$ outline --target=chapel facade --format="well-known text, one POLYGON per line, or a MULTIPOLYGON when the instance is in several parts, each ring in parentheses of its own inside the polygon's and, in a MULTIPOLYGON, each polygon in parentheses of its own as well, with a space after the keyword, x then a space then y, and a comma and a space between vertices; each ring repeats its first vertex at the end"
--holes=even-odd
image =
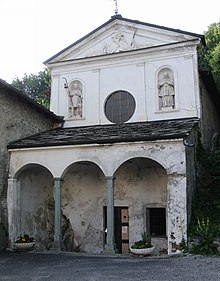
POLYGON ((96 253, 107 252, 129 253, 129 248, 135 241, 140 240, 144 233, 151 237, 152 243, 155 247, 154 254, 158 254, 160 248, 168 247, 168 253, 177 252, 182 239, 187 240, 187 232, 191 214, 191 206, 193 194, 196 187, 196 149, 199 131, 206 147, 211 147, 213 136, 219 133, 219 120, 218 109, 213 101, 214 93, 209 93, 209 83, 200 74, 198 64, 198 49, 204 42, 204 36, 124 18, 116 14, 110 20, 49 59, 45 63, 52 71, 51 109, 56 115, 64 117, 64 126, 13 142, 8 147, 11 154, 8 197, 9 231, 11 243, 19 233, 27 232, 36 238, 38 248, 46 249, 58 249, 96 253))

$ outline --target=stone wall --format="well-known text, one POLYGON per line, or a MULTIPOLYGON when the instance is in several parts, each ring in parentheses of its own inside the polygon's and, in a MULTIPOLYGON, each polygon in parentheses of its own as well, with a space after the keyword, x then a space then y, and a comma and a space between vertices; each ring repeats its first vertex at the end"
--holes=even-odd
POLYGON ((186 155, 186 168, 187 188, 187 220, 189 226, 192 212, 192 205, 194 194, 196 189, 197 179, 196 175, 197 169, 197 161, 196 157, 197 153, 198 135, 198 129, 196 126, 191 132, 189 136, 184 140, 186 155))
POLYGON ((201 130, 202 142, 206 149, 212 149, 216 147, 217 143, 217 137, 220 133, 220 115, 218 109, 219 105, 215 103, 211 97, 214 94, 208 90, 205 86, 201 80, 201 91, 200 89, 201 97, 202 112, 201 119, 201 130))
MULTIPOLYGON (((10 154, 7 149, 7 144, 11 141, 31 135, 39 132, 45 130, 52 128, 54 124, 54 120, 46 114, 42 114, 39 109, 25 99, 14 93, 12 95, 10 86, 8 90, 7 87, 1 88, 0 86, 0 130, 1 134, 0 143, 0 223, 4 229, 8 230, 7 221, 7 209, 6 205, 7 189, 7 179, 8 175, 9 163, 10 154)), ((4 247, 0 245, 0 249, 4 247)))

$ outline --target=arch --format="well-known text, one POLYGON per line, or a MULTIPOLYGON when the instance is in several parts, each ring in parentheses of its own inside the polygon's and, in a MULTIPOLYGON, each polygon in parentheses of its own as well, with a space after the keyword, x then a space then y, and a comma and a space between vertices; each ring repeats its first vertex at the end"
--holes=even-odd
MULTIPOLYGON (((116 178, 116 182, 120 182, 123 177, 123 181, 128 181, 127 186, 131 186, 131 190, 132 189, 132 185, 135 185, 135 187, 138 187, 140 182, 143 181, 153 180, 153 181, 157 182, 157 186, 161 188, 165 191, 167 192, 168 176, 168 174, 164 167, 159 163, 151 159, 144 157, 133 157, 126 161, 121 164, 114 173, 114 177, 116 178), (118 176, 120 176, 120 179, 118 179, 118 176)), ((164 203, 165 205, 167 201, 167 196, 166 195, 163 199, 164 203)), ((156 188, 156 183, 154 187, 151 181, 151 188, 154 189, 156 188)), ((149 187, 149 183, 145 186, 149 187)), ((142 182, 142 187, 144 186, 142 182)), ((122 183, 119 185, 122 186, 122 183)))
POLYGON ((33 168, 37 167, 41 168, 46 171, 53 177, 53 175, 51 171, 50 172, 49 168, 46 167, 41 164, 37 163, 30 163, 26 164, 18 169, 14 174, 15 175, 12 175, 13 178, 18 179, 19 176, 24 170, 33 168))
POLYGON ((147 160, 152 161, 152 163, 157 163, 157 165, 160 165, 166 172, 166 169, 163 164, 157 161, 158 160, 148 156, 143 156, 139 155, 141 156, 132 157, 128 156, 121 160, 120 161, 118 164, 117 168, 116 166, 113 172, 113 176, 119 168, 125 163, 129 161, 131 161, 135 159, 142 159, 140 158, 147 160))
POLYGON ((61 178, 64 178, 66 174, 71 167, 75 165, 95 165, 102 173, 104 177, 105 175, 105 174, 102 168, 96 163, 92 161, 88 160, 81 160, 83 159, 76 161, 68 165, 62 173, 61 178))
POLYGON ((68 118, 75 119, 81 119, 83 116, 83 109, 84 91, 84 87, 82 82, 78 79, 72 79, 69 84, 68 89, 68 118))
POLYGON ((17 200, 12 200, 12 205, 9 207, 17 209, 16 213, 10 215, 16 223, 16 233, 12 234, 17 236, 21 233, 26 233, 34 237, 38 245, 42 247, 48 248, 51 242, 50 235, 48 228, 48 218, 50 214, 50 206, 54 204, 53 189, 54 183, 54 179, 52 174, 49 169, 42 165, 34 163, 30 163, 23 166, 15 173, 14 178, 16 180, 14 185, 10 187, 11 191, 11 194, 8 194, 8 198, 13 198, 17 200))
POLYGON ((101 252, 103 249, 103 206, 106 205, 106 189, 105 176, 101 168, 96 163, 89 161, 78 161, 67 166, 62 175, 63 180, 62 189, 62 214, 63 218, 68 224, 68 231, 65 231, 64 236, 64 245, 66 251, 73 251, 80 247, 81 250, 88 252, 101 252))
POLYGON ((69 85, 73 83, 75 81, 79 81, 81 84, 83 89, 85 89, 85 85, 86 86, 84 82, 81 78, 77 77, 73 77, 75 78, 71 78, 68 83, 69 85))
POLYGON ((168 219, 168 181, 168 174, 164 167, 156 161, 146 157, 132 157, 118 166, 114 173, 115 180, 114 191, 114 198, 115 206, 121 206, 128 209, 129 219, 129 242, 130 244, 141 239, 141 235, 144 233, 151 236, 153 244, 157 246, 157 251, 159 251, 160 244, 164 244, 167 245, 166 237, 168 229, 167 225, 168 219), (158 221, 157 219, 159 213, 160 218, 158 221))

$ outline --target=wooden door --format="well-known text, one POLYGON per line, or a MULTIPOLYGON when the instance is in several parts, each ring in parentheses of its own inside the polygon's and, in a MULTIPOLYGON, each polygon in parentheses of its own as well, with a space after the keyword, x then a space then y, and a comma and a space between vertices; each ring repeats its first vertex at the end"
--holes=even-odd
MULTIPOLYGON (((118 253, 129 253, 129 224, 128 207, 114 207, 114 222, 115 220, 114 229, 116 249, 118 253)), ((105 206, 104 211, 104 216, 105 220, 104 226, 104 230, 106 230, 107 225, 106 221, 107 215, 107 209, 105 206)))

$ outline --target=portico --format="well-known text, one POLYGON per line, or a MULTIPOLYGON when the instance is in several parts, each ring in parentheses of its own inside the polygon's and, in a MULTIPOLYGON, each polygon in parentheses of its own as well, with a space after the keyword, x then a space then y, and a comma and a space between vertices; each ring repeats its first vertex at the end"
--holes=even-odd
POLYGON ((20 233, 29 232, 37 238, 39 247, 49 248, 60 250, 63 246, 64 239, 67 248, 76 248, 89 252, 115 252, 115 232, 114 207, 119 206, 128 206, 129 220, 128 235, 130 244, 139 239, 142 232, 147 231, 146 214, 146 208, 166 208, 166 227, 167 239, 161 240, 172 249, 172 242, 169 233, 176 232, 175 242, 180 243, 182 238, 186 236, 187 223, 186 208, 185 149, 182 140, 162 140, 154 142, 150 141, 135 142, 131 147, 129 142, 113 144, 93 144, 28 148, 15 149, 11 150, 11 163, 9 184, 11 192, 8 193, 8 200, 10 224, 10 238, 12 242, 20 233), (107 236, 105 241, 104 216, 103 207, 107 207, 107 236), (62 229, 65 220, 70 225, 65 234, 62 229), (71 230, 71 237, 66 238, 67 232, 71 230), (73 243, 71 247, 69 245, 71 238, 73 243), (48 206, 52 204, 52 211, 48 206), (45 221, 49 218, 49 223, 45 221))

